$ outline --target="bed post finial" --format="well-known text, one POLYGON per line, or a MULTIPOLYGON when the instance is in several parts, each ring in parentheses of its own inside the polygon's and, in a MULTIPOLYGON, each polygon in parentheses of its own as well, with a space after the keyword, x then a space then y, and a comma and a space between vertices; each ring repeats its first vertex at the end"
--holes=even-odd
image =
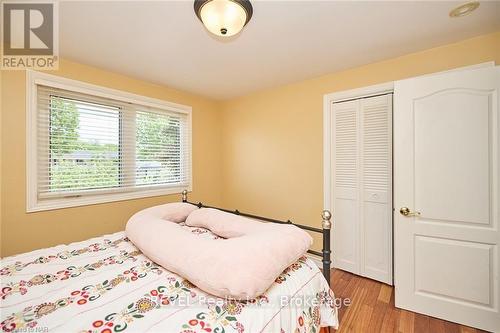
POLYGON ((331 259, 330 236, 332 224, 331 220, 332 216, 331 212, 328 210, 323 210, 322 215, 322 220, 323 242, 323 248, 322 252, 323 258, 322 262, 323 264, 323 274, 329 285, 330 285, 330 277, 331 259))
POLYGON ((331 229, 332 224, 331 221, 332 214, 331 213, 329 210, 323 210, 322 215, 322 220, 323 218, 322 224, 322 228, 325 229, 331 229))
POLYGON ((182 202, 187 202, 187 196, 188 192, 187 190, 183 190, 182 193, 182 202))

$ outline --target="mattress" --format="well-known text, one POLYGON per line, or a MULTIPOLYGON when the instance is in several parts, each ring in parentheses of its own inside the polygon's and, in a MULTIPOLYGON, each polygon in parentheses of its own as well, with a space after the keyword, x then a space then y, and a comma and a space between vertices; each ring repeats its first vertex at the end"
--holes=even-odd
MULTIPOLYGON (((123 231, 81 242, 44 249, 2 259, 0 267, 1 281, 1 331, 38 332, 176 332, 189 333, 194 332, 215 333, 238 332, 319 332, 320 326, 338 326, 337 311, 333 294, 317 266, 310 259, 303 257, 284 271, 264 294, 254 299, 239 301, 214 297, 197 288, 188 281, 149 260, 126 238, 123 231)), ((207 229, 184 226, 189 231, 202 237, 219 238, 207 229)), ((164 242, 168 242, 167 234, 164 242)))

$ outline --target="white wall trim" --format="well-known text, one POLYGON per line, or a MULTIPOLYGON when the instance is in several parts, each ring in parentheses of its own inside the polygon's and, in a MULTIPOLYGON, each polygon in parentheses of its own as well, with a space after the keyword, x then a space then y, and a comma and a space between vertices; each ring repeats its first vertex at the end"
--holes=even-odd
MULTIPOLYGON (((347 100, 367 97, 387 93, 392 93, 394 89, 394 82, 388 82, 386 83, 380 84, 349 90, 336 92, 324 95, 323 102, 323 175, 324 209, 332 211, 333 207, 332 197, 333 189, 332 178, 331 176, 333 172, 333 157, 331 143, 332 142, 333 128, 331 112, 331 104, 335 102, 339 102, 347 100)), ((332 212, 334 217, 335 212, 332 212)))
POLYGON ((33 212, 111 202, 156 196, 180 193, 184 190, 192 191, 193 170, 192 165, 192 135, 190 130, 188 146, 191 152, 187 163, 191 164, 189 184, 179 184, 168 186, 149 187, 143 190, 137 189, 127 192, 100 194, 71 198, 58 199, 43 201, 38 201, 37 188, 38 179, 37 171, 37 85, 43 85, 87 94, 151 107, 180 113, 187 114, 189 128, 192 128, 192 108, 188 106, 117 90, 35 71, 26 70, 26 175, 27 185, 26 206, 27 212, 33 212))

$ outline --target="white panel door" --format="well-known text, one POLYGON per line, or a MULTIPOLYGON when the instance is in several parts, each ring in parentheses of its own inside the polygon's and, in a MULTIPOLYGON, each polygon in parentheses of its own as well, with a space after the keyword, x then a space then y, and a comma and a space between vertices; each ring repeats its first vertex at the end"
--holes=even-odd
POLYGON ((335 226, 332 239, 333 247, 333 263, 335 267, 358 274, 360 270, 359 251, 359 191, 358 187, 359 179, 358 175, 359 165, 359 109, 360 105, 358 100, 332 104, 333 152, 334 169, 333 176, 333 207, 335 226))
POLYGON ((500 240, 499 222, 500 216, 499 205, 500 171, 498 161, 500 150, 499 129, 500 67, 446 73, 396 82, 394 102, 394 241, 396 306, 436 317, 495 332, 500 332, 499 246, 500 240))

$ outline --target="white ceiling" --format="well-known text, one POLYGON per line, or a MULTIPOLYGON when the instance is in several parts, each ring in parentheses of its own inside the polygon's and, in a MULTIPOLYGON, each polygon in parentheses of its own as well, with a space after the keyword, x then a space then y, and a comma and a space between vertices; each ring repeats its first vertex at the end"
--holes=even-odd
POLYGON ((218 40, 207 32, 194 14, 192 1, 69 1, 60 3, 60 52, 62 57, 152 82, 219 99, 228 99, 261 89, 293 82, 377 61, 500 30, 500 1, 482 1, 478 10, 466 17, 455 19, 448 18, 449 9, 464 2, 404 1, 367 2, 333 1, 254 1, 254 16, 242 33, 231 40, 218 40))

